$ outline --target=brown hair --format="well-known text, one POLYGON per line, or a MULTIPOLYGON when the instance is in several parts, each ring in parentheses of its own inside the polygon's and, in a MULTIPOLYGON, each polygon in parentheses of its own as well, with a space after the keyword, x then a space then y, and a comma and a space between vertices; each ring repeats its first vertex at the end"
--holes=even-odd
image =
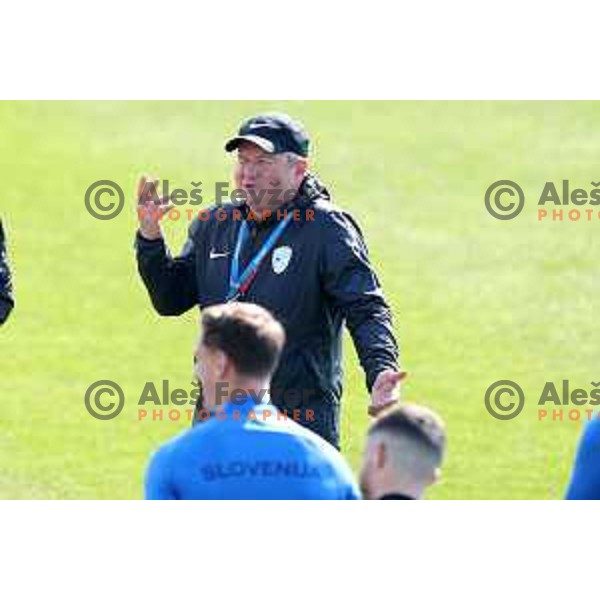
POLYGON ((441 462, 445 452, 447 442, 445 425, 438 415, 426 407, 408 404, 404 404, 386 412, 375 421, 369 431, 369 435, 376 433, 387 433, 393 436, 400 436, 408 438, 425 448, 437 461, 441 462))
POLYGON ((233 302, 204 309, 201 320, 203 331, 201 342, 209 348, 221 350, 231 359, 239 373, 246 376, 262 377, 271 375, 275 370, 285 342, 285 333, 281 324, 266 309, 254 304, 233 302))

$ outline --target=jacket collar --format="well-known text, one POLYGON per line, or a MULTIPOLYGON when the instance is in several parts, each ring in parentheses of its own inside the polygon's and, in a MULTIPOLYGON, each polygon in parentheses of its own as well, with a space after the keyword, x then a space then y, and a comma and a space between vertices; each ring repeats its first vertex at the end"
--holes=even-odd
MULTIPOLYGON (((258 229, 266 228, 270 227, 277 222, 277 210, 294 210, 296 208, 301 208, 308 207, 313 204, 318 200, 332 201, 330 193, 326 187, 317 176, 311 173, 307 173, 301 183, 297 194, 290 200, 281 206, 276 210, 273 210, 273 214, 264 221, 250 221, 250 223, 258 229)), ((246 202, 242 206, 244 217, 246 218, 250 210, 246 202)))
POLYGON ((392 492, 392 493, 385 494, 377 499, 381 500, 414 500, 416 499, 412 497, 401 493, 392 492))

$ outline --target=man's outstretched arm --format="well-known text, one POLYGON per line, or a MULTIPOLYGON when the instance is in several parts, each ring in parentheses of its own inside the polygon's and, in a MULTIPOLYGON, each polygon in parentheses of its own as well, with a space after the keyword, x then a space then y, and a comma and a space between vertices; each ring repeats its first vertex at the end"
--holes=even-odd
POLYGON ((393 331, 391 312, 386 302, 377 277, 369 261, 367 249, 359 228, 349 215, 339 212, 330 213, 322 267, 325 289, 346 319, 347 325, 353 339, 361 365, 365 371, 367 388, 371 394, 371 404, 369 411, 372 415, 394 402, 398 385, 406 374, 398 369, 399 354, 398 347, 393 331))
POLYGON ((194 222, 190 229, 188 238, 180 255, 173 259, 166 245, 160 225, 157 208, 168 209, 168 198, 157 199, 155 192, 159 180, 150 181, 143 178, 138 186, 138 211, 139 227, 135 242, 138 270, 147 289, 153 305, 159 314, 167 316, 180 315, 196 305, 198 297, 196 279, 194 232, 200 221, 194 222))

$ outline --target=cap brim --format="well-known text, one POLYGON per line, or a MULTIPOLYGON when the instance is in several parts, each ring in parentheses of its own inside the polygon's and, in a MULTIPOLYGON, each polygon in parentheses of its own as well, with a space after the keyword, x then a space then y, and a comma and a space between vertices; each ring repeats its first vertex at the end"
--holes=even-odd
POLYGON ((258 146, 266 152, 270 153, 274 153, 275 149, 274 145, 271 141, 256 135, 240 135, 242 136, 237 136, 229 140, 225 145, 225 151, 230 152, 238 148, 242 141, 246 141, 254 144, 258 146))

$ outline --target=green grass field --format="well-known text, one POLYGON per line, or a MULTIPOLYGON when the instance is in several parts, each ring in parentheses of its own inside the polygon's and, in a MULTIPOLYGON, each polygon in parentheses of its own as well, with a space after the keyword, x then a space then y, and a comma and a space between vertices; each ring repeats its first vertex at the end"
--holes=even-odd
MULTIPOLYGON (((145 464, 150 451, 188 423, 137 421, 137 402, 145 381, 171 380, 171 385, 190 389, 191 351, 197 332, 195 310, 177 319, 156 316, 136 271, 132 240, 136 226, 132 191, 139 173, 151 172, 189 189, 189 181, 201 180, 206 191, 229 176, 232 159, 221 148, 242 118, 260 110, 284 110, 302 119, 314 138, 314 169, 332 189, 337 203, 350 210, 361 224, 394 314, 405 367, 410 371, 403 398, 434 407, 448 423, 449 450, 442 481, 428 497, 447 499, 561 498, 582 424, 570 422, 538 422, 536 402, 545 381, 566 379, 586 389, 597 379, 597 342, 600 330, 593 311, 600 284, 595 252, 600 222, 537 222, 535 201, 546 182, 567 179, 588 191, 598 173, 600 103, 575 102, 1 102, 0 107, 0 155, 4 177, 0 211, 9 237, 18 307, 0 333, 0 498, 140 498, 145 464), (488 386, 500 378, 516 380, 528 396, 524 411, 515 420, 497 421, 487 413, 482 399, 488 386), (488 185, 503 178, 519 182, 528 199, 523 213, 512 221, 499 221, 489 216, 482 201, 488 185), (84 209, 84 192, 91 183, 102 178, 117 181, 126 192, 127 208, 113 221, 96 220, 84 209), (96 421, 85 410, 83 400, 88 385, 103 378, 119 382, 128 398, 121 416, 111 421, 96 421)), ((343 404, 343 451, 357 470, 368 423, 363 375, 348 336, 346 340, 346 383, 343 404)), ((165 224, 169 244, 176 253, 186 237, 186 221, 165 224)))

